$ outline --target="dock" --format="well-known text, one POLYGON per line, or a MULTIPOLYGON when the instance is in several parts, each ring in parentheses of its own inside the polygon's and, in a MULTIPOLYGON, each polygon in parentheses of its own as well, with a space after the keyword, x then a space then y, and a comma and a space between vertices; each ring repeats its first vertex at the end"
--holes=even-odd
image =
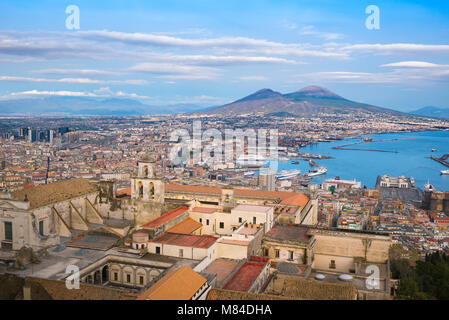
POLYGON ((441 157, 436 157, 430 156, 430 159, 434 160, 438 162, 447 167, 449 167, 449 162, 445 161, 449 158, 449 153, 447 154, 446 154, 441 157))
POLYGON ((341 150, 363 151, 377 152, 398 153, 400 153, 397 151, 387 150, 375 149, 371 149, 353 148, 349 148, 349 147, 366 143, 379 142, 391 141, 404 140, 415 139, 413 138, 394 138, 396 139, 392 139, 372 140, 362 140, 362 141, 344 145, 340 146, 332 147, 332 149, 341 150))

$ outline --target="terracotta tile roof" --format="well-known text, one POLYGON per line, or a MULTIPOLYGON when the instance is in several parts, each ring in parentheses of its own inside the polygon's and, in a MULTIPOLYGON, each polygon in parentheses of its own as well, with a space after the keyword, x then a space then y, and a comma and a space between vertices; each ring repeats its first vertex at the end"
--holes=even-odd
POLYGON ((274 295, 259 293, 260 294, 237 291, 227 290, 214 288, 209 291, 206 300, 301 300, 293 297, 287 297, 276 295, 274 295))
POLYGON ((177 217, 185 212, 189 210, 189 208, 187 207, 179 207, 175 209, 151 221, 141 226, 142 228, 151 229, 161 225, 177 217))
POLYGON ((183 266, 168 273, 147 290, 142 293, 138 298, 138 300, 189 300, 207 281, 207 279, 197 273, 187 266, 183 266))
POLYGON ((117 194, 115 195, 120 196, 131 196, 131 188, 127 188, 123 189, 117 190, 117 194))
POLYGON ((151 240, 151 242, 167 244, 180 246, 200 248, 208 248, 212 246, 216 242, 218 238, 216 237, 204 235, 190 235, 170 233, 165 233, 157 238, 151 240))
POLYGON ((346 283, 332 283, 313 280, 308 280, 296 277, 291 277, 284 280, 283 295, 308 300, 356 300, 357 291, 353 285, 346 283))
POLYGON ((36 186, 32 188, 20 190, 13 192, 13 195, 23 202, 26 197, 30 202, 30 208, 33 209, 74 198, 96 192, 98 191, 97 187, 86 179, 78 178, 52 183, 46 185, 36 186))
POLYGON ((264 263, 250 262, 245 262, 240 268, 226 284, 223 289, 239 291, 247 291, 259 275, 265 265, 264 263))
POLYGON ((211 274, 216 274, 217 276, 217 282, 220 286, 222 285, 224 280, 234 271, 239 264, 239 262, 235 260, 225 259, 223 258, 219 258, 215 260, 202 272, 206 273, 211 274))
MULTIPOLYGON (((251 197, 251 196, 270 199, 280 199, 282 204, 291 205, 295 205, 303 207, 308 203, 309 199, 306 195, 300 193, 286 192, 280 192, 260 190, 248 189, 234 189, 234 195, 244 197, 251 197)), ((169 184, 165 184, 165 191, 193 192, 210 194, 221 195, 221 188, 214 187, 198 186, 185 185, 169 184)))
POLYGON ((191 234, 198 229, 202 227, 202 224, 190 218, 189 217, 166 231, 170 233, 187 234, 191 234))
MULTIPOLYGON (((46 291, 35 291, 41 294, 43 292, 49 293, 42 298, 46 299, 61 300, 135 300, 137 296, 126 291, 117 289, 97 286, 86 284, 80 284, 80 289, 72 290, 67 289, 65 280, 54 280, 31 277, 27 277, 25 280, 25 285, 31 285, 31 299, 39 299, 39 297, 33 297, 33 288, 42 290, 42 288, 46 291)), ((21 296, 23 299, 23 291, 21 296)))
POLYGON ((188 192, 209 193, 217 194, 221 194, 221 190, 222 189, 213 187, 197 186, 186 185, 172 184, 167 184, 169 183, 165 184, 165 191, 173 191, 188 192))
POLYGON ((218 210, 217 208, 203 207, 195 207, 191 210, 194 212, 207 213, 213 213, 217 211, 218 210))

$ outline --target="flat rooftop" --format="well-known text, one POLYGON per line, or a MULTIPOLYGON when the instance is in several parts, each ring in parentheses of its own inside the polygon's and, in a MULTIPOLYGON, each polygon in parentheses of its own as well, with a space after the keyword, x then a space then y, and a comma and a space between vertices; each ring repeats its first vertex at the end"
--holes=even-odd
POLYGON ((306 241, 310 239, 310 237, 307 233, 309 229, 304 227, 299 226, 287 225, 275 225, 272 229, 265 234, 265 238, 266 237, 282 240, 291 240, 306 241))
POLYGON ((223 289, 229 290, 242 291, 247 291, 253 283, 257 278, 265 265, 264 263, 250 262, 245 262, 226 284, 223 289))
POLYGON ((165 233, 157 238, 151 240, 151 242, 158 243, 173 245, 189 247, 202 248, 208 248, 212 246, 219 238, 211 236, 203 235, 190 235, 170 233, 165 233))
POLYGON ((215 274, 217 275, 217 283, 218 287, 219 287, 223 286, 225 281, 232 273, 236 269, 239 264, 239 261, 221 258, 214 260, 202 273, 215 274))
POLYGON ((245 204, 241 204, 232 209, 232 211, 247 211, 252 212, 265 213, 271 210, 273 208, 268 206, 251 205, 245 204))

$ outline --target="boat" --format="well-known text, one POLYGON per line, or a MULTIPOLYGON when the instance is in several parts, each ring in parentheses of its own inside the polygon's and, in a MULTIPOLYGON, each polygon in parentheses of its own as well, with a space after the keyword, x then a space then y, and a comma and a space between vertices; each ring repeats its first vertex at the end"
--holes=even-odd
POLYGON ((439 151, 437 149, 433 149, 430 151, 434 152, 439 151))
POLYGON ((299 164, 299 161, 292 161, 292 164, 299 164))
POLYGON ((300 170, 293 170, 289 171, 285 170, 282 170, 278 175, 277 173, 276 178, 279 180, 283 180, 293 178, 299 175, 300 174, 300 170))
POLYGON ((320 167, 309 171, 306 175, 310 177, 326 174, 327 172, 327 168, 323 167, 320 167))
POLYGON ((248 171, 244 173, 244 175, 245 177, 252 176, 255 174, 255 171, 248 171))
POLYGON ((442 175, 449 175, 449 170, 443 170, 439 173, 442 175))

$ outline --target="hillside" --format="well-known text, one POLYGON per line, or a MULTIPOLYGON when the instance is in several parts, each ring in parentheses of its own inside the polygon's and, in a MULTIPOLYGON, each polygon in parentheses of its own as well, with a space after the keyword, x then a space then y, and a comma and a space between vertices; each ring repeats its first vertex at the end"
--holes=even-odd
POLYGON ((430 106, 427 106, 414 111, 410 112, 411 114, 423 116, 427 117, 431 117, 445 119, 449 119, 449 108, 442 108, 430 106))
POLYGON ((231 115, 255 113, 276 114, 282 114, 282 113, 299 116, 316 114, 321 113, 346 113, 355 112, 378 113, 400 114, 400 112, 371 105, 352 101, 342 97, 325 88, 317 86, 310 86, 291 93, 284 94, 268 89, 262 89, 248 96, 233 102, 229 104, 201 112, 203 114, 212 114, 231 115))

